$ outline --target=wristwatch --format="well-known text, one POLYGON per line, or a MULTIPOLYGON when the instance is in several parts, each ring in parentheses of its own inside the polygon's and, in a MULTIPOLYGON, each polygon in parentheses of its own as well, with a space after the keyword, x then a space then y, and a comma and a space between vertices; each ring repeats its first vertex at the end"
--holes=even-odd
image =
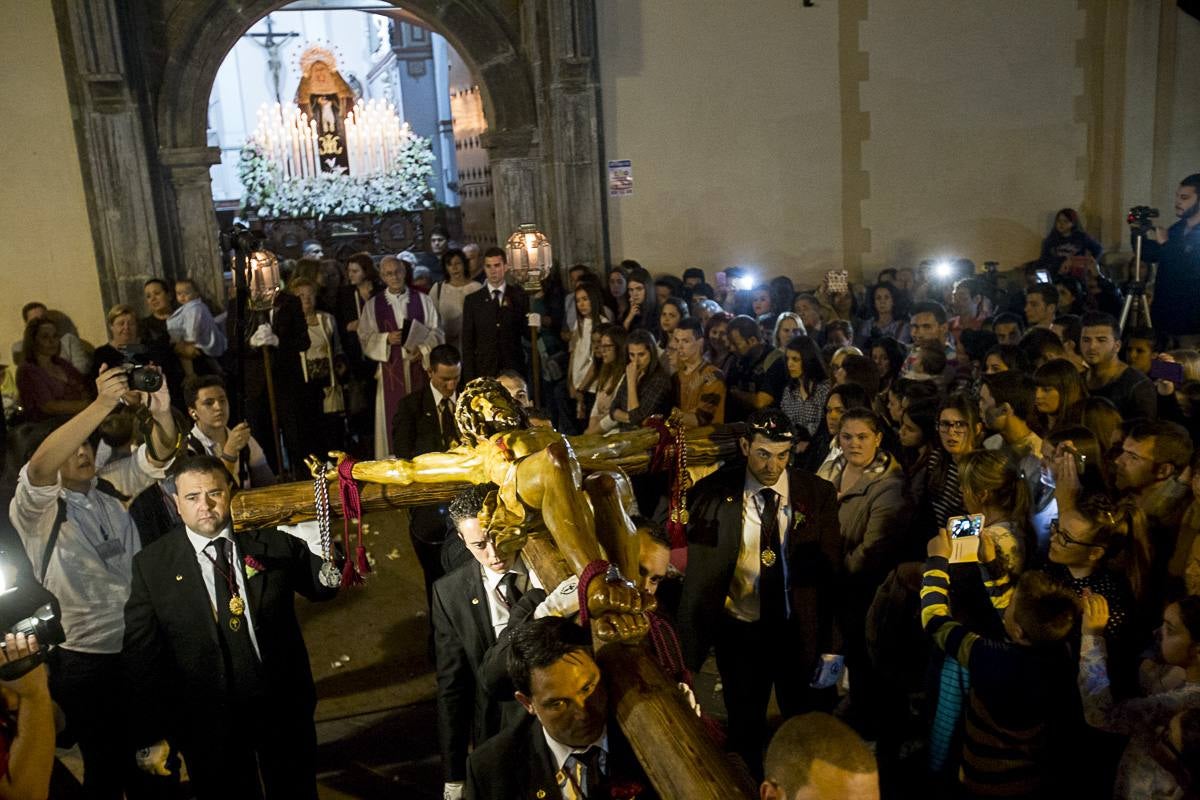
POLYGON ((237 462, 238 458, 238 454, 230 455, 226 454, 223 450, 219 454, 221 459, 228 462, 233 463, 237 462))

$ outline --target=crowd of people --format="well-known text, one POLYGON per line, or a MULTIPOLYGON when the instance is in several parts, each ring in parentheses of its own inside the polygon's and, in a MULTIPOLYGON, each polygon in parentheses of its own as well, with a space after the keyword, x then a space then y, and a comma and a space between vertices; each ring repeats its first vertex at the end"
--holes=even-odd
MULTIPOLYGON (((1180 184, 1173 228, 1145 231, 1144 256, 1158 265, 1148 320, 1120 321, 1124 297, 1071 208, 1060 211, 1039 258, 1007 277, 965 261, 885 269, 865 288, 835 269, 814 287, 740 268, 655 275, 636 261, 555 271, 535 289, 513 282, 503 249, 457 246, 435 229, 428 252, 327 259, 317 243, 285 268, 285 289, 239 328, 236 314, 207 302, 191 279, 146 281, 144 314, 125 304, 110 309, 106 343, 92 348, 63 315, 31 301, 3 385, 9 463, 19 468, 10 516, 34 577, 58 597, 66 639, 27 680, 4 688, 11 718, 45 726, 43 681, 82 752, 88 797, 173 797, 181 752, 199 796, 315 797, 312 680, 291 597, 331 598, 311 528, 233 533, 229 501, 235 491, 306 476, 305 456, 340 449, 359 459, 413 458, 460 444, 459 393, 474 377, 498 380, 529 422, 569 435, 616 435, 673 413, 688 428, 740 422, 740 458, 697 472, 687 497, 686 548, 665 533, 671 503, 663 475, 634 479, 641 559, 634 581, 677 635, 684 684, 715 654, 729 753, 769 796, 794 797, 801 786, 827 786, 819 796, 1000 796, 1191 797, 1200 763, 1200 447, 1200 305, 1196 304, 1200 175, 1180 184), (772 694, 787 723, 769 749, 768 709, 772 694), (262 710, 249 725, 221 715, 244 702, 262 710), (132 683, 141 701, 114 689, 132 683)), ((577 594, 543 584, 521 555, 500 552, 486 530, 488 485, 410 512, 409 532, 426 581, 446 797, 518 797, 544 783, 551 796, 588 796, 630 759, 605 706, 600 670, 569 618, 579 611, 577 594)), ((15 737, 8 769, 40 752, 15 737)))

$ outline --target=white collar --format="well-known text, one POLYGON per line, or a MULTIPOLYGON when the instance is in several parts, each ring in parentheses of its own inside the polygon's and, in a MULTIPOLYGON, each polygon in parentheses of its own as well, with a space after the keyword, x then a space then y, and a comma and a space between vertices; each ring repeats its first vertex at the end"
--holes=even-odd
MULTIPOLYGON (((441 401, 447 397, 441 393, 430 383, 429 387, 433 395, 435 407, 440 407, 441 401)), ((456 396, 449 396, 452 406, 456 405, 456 396)))
POLYGON ((232 542, 232 534, 231 525, 227 524, 223 530, 215 536, 210 538, 195 532, 186 526, 185 528, 188 538, 198 556, 214 539, 223 538, 232 542))
POLYGON ((564 769, 566 760, 570 755, 578 753, 582 754, 590 747, 598 745, 606 756, 608 752, 607 727, 603 731, 599 738, 585 746, 578 748, 563 744, 554 739, 543 726, 542 730, 547 744, 553 756, 555 765, 558 770, 564 769))
POLYGON ((507 286, 507 282, 503 282, 498 286, 494 286, 489 282, 486 283, 486 288, 491 296, 497 291, 501 292, 501 294, 504 294, 507 286))
POLYGON ((520 555, 518 555, 506 571, 502 573, 495 572, 481 565, 480 566, 485 587, 490 592, 494 592, 505 576, 509 573, 515 573, 521 577, 525 577, 528 582, 529 573, 520 555))
MULTIPOLYGON (((773 486, 769 487, 775 490, 780 496, 780 507, 786 507, 789 502, 789 474, 786 468, 773 486)), ((744 491, 744 497, 751 497, 757 495, 763 488, 769 488, 760 483, 747 469, 745 478, 744 491)))

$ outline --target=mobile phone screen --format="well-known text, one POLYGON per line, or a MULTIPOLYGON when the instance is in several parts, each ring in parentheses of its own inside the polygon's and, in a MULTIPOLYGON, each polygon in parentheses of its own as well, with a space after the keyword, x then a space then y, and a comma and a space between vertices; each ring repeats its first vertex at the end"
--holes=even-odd
POLYGON ((984 520, 981 514, 974 515, 953 517, 947 520, 947 528, 950 534, 952 546, 952 550, 950 558, 951 563, 978 562, 978 538, 982 529, 984 520))

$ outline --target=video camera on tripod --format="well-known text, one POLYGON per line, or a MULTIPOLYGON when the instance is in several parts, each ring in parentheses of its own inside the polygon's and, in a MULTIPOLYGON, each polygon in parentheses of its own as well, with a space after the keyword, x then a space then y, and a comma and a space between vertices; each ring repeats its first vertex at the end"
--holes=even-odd
POLYGON ((1125 332, 1127 322, 1134 326, 1153 327, 1149 307, 1145 297, 1145 286, 1141 279, 1141 257, 1143 240, 1154 230, 1153 220, 1159 216, 1158 209, 1147 206, 1135 206, 1130 209, 1126 218, 1134 238, 1135 256, 1133 278, 1125 284, 1124 289, 1126 295, 1119 321, 1120 331, 1125 332))
POLYGON ((1131 228, 1132 234, 1137 237, 1143 237, 1149 234, 1155 227, 1151 220, 1159 218, 1159 210, 1148 206, 1135 206, 1130 209, 1127 217, 1127 221, 1131 228))

